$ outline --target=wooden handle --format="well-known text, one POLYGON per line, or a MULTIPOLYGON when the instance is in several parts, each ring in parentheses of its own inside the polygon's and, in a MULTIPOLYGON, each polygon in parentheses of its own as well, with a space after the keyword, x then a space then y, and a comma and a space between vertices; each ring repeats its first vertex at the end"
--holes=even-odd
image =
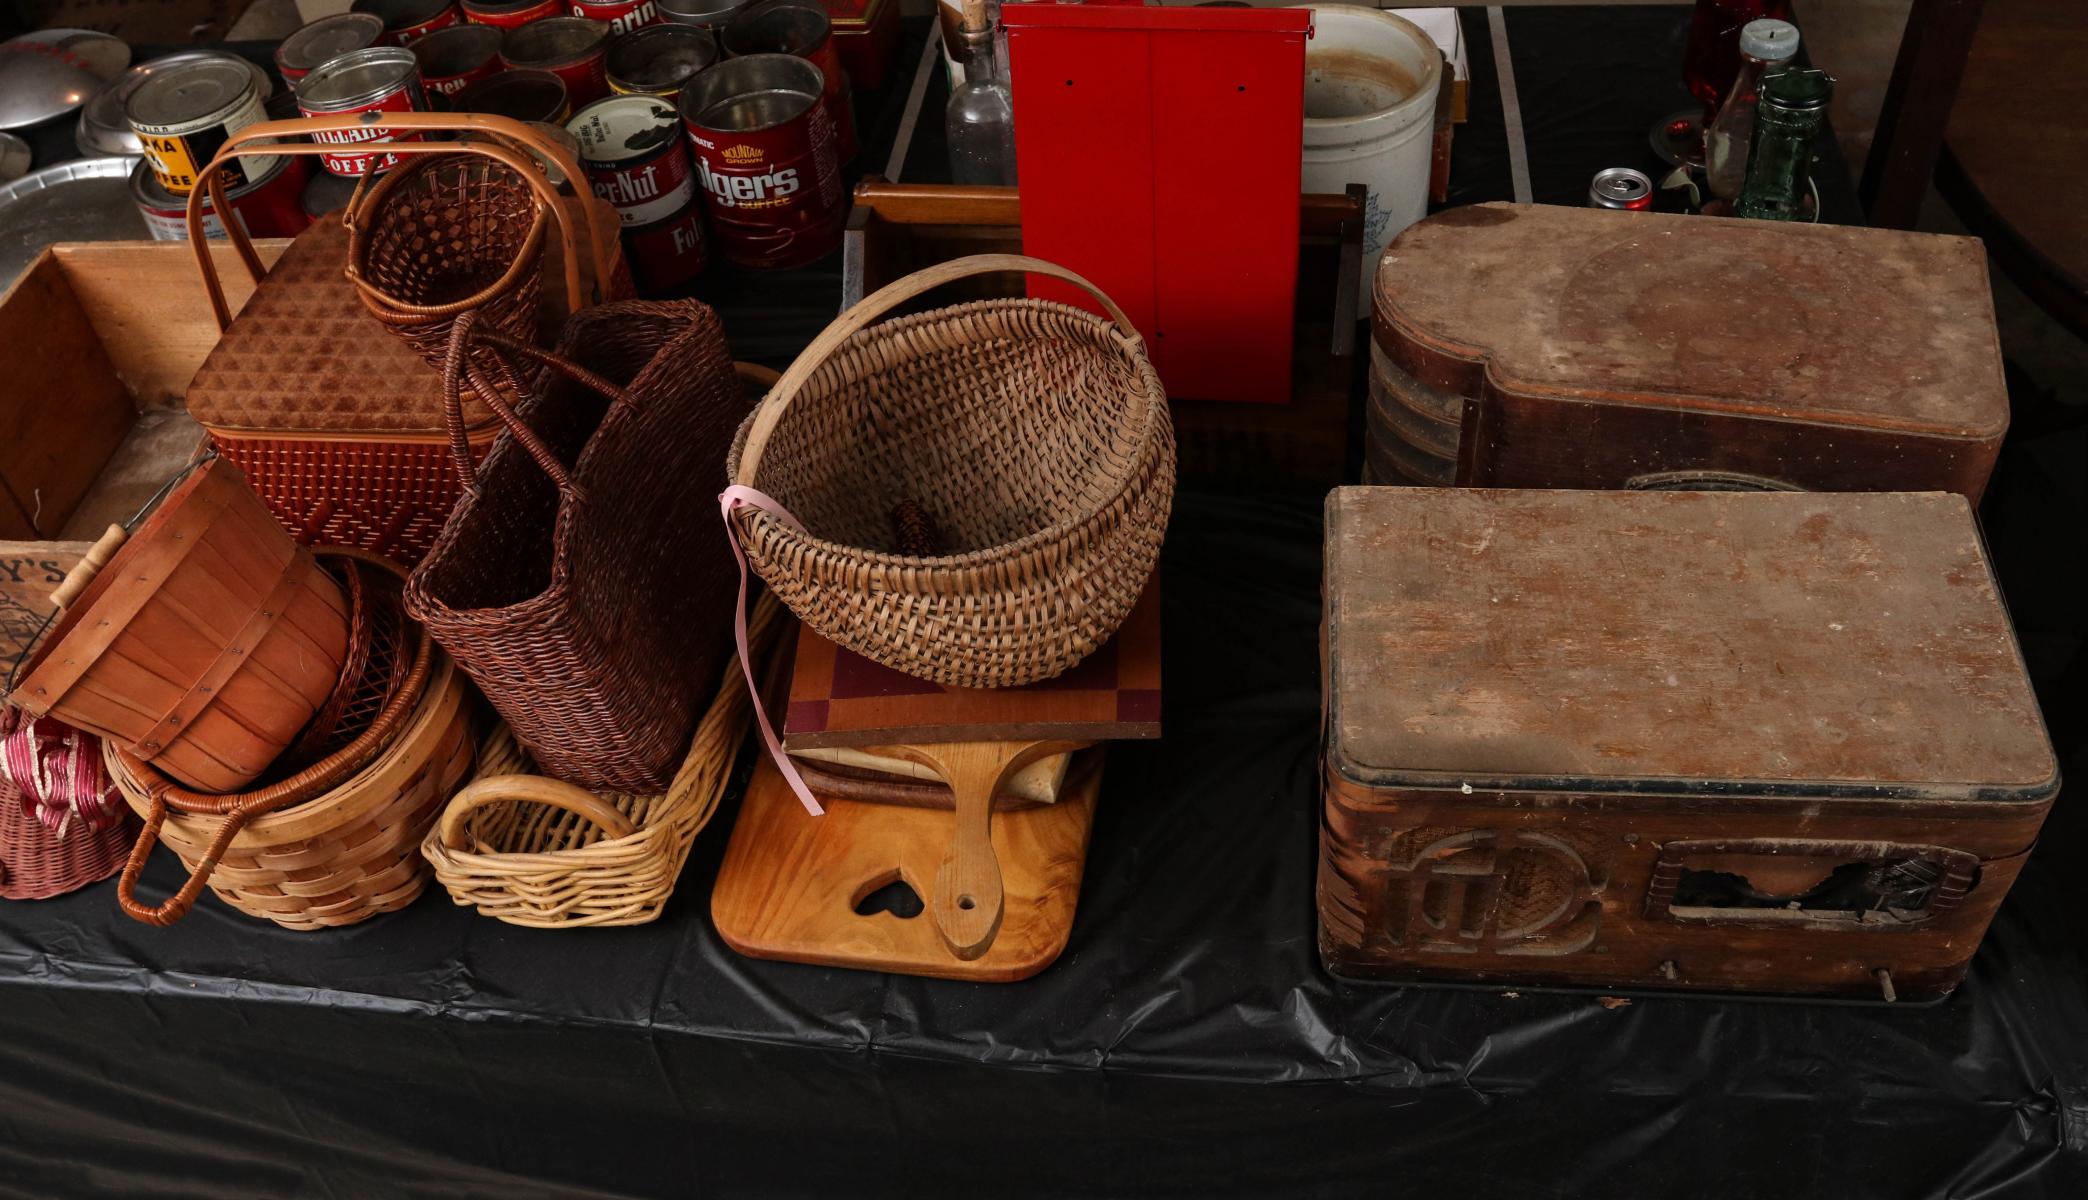
POLYGON ((522 801, 544 804, 572 812, 604 829, 612 840, 632 836, 638 827, 618 809, 590 792, 569 783, 542 776, 512 774, 481 778, 461 790, 446 806, 440 820, 439 834, 442 844, 452 850, 467 851, 464 822, 471 810, 496 803, 522 801))
POLYGON ((49 596, 53 607, 63 610, 70 607, 94 580, 100 571, 126 542, 128 533, 119 525, 111 524, 58 586, 49 596))
POLYGON ((1143 343, 1126 314, 1099 288, 1074 272, 1044 260, 1010 253, 967 256, 915 272, 874 292, 836 319, 802 352, 768 394, 749 431, 734 482, 753 487, 766 444, 790 403, 821 365, 853 335, 906 302, 946 283, 981 274, 1016 271, 1059 279, 1084 289, 1106 308, 1127 345, 1135 347, 1143 343))

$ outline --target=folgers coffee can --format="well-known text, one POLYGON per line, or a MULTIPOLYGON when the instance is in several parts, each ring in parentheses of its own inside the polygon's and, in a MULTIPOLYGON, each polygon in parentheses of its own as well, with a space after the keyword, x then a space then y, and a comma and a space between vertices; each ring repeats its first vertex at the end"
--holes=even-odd
POLYGON ((451 104, 454 111, 498 115, 525 122, 563 125, 571 110, 564 82, 559 76, 540 70, 503 70, 468 87, 453 98, 451 104))
POLYGON ((281 42, 273 56, 278 70, 286 82, 292 84, 312 70, 339 55, 379 44, 386 34, 383 20, 374 14, 350 12, 320 18, 303 26, 281 42))
POLYGON ((712 232, 725 259, 750 267, 791 267, 806 264, 831 252, 840 242, 847 209, 832 118, 821 100, 825 80, 818 67, 805 59, 779 54, 756 54, 723 62, 694 77, 678 96, 678 108, 694 146, 698 179, 706 194, 712 232))
MULTIPOLYGON (((201 171, 235 131, 266 119, 264 101, 255 84, 254 71, 242 60, 214 58, 188 61, 153 74, 130 95, 124 110, 142 145, 145 161, 164 190, 183 197, 199 185, 201 171)), ((235 159, 223 168, 225 185, 232 189, 266 175, 275 162, 275 155, 235 159)))
MULTIPOLYGON (((255 180, 228 191, 225 204, 244 231, 256 238, 296 236, 312 222, 301 203, 307 171, 304 158, 293 156, 277 156, 272 167, 255 180)), ((148 165, 141 161, 131 174, 128 186, 153 239, 164 241, 188 241, 187 197, 175 196, 162 187, 148 165)), ((227 231, 206 198, 201 221, 207 239, 224 239, 227 231)))
POLYGON ((488 26, 461 24, 437 31, 417 41, 410 49, 417 59, 423 86, 433 101, 453 109, 451 99, 474 83, 499 73, 502 68, 499 55, 503 39, 502 31, 488 26))
POLYGON ((509 68, 545 70, 560 77, 565 86, 568 98, 574 107, 582 107, 608 94, 606 75, 606 51, 609 38, 608 27, 586 19, 571 17, 551 17, 505 33, 500 58, 509 68))
POLYGON ((579 144, 579 155, 593 193, 616 209, 624 228, 656 224, 686 209, 697 193, 688 143, 674 107, 654 96, 632 95, 604 99, 582 109, 565 126, 579 144))
POLYGON ((559 15, 564 11, 565 0, 461 0, 465 19, 470 22, 492 26, 505 30, 511 30, 559 15))
POLYGON ((351 11, 376 15, 385 23, 385 45, 408 46, 437 31, 461 24, 464 20, 456 0, 356 0, 351 11))
POLYGON ((570 7, 571 15, 607 25, 612 36, 625 33, 660 20, 655 0, 571 0, 570 7))
POLYGON ((700 198, 692 196, 691 201, 681 212, 649 225, 624 229, 622 235, 626 261, 632 272, 634 285, 645 295, 658 295, 682 287, 700 275, 708 263, 708 247, 703 226, 703 205, 700 198))
POLYGON ((817 64, 823 76, 822 99, 835 126, 838 151, 843 164, 853 160, 857 147, 849 85, 833 37, 831 19, 817 0, 755 0, 732 17, 722 30, 722 47, 730 58, 767 53, 789 54, 817 64))
POLYGON ((710 32, 692 26, 662 23, 635 30, 614 40, 608 48, 606 62, 607 82, 612 92, 620 94, 645 94, 673 100, 687 80, 716 62, 721 54, 710 32))
MULTIPOLYGON (((336 58, 304 77, 295 87, 300 111, 307 116, 418 111, 431 111, 413 51, 397 47, 373 47, 336 58)), ((373 147, 384 142, 422 140, 417 132, 399 134, 374 124, 346 130, 311 134, 313 141, 343 146, 340 151, 320 155, 322 167, 336 174, 353 177, 384 170, 397 163, 396 157, 373 147)))

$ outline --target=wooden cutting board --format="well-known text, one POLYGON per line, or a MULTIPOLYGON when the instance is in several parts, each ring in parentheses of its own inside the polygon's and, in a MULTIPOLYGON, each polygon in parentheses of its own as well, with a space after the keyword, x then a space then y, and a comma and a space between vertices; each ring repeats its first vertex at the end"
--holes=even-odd
POLYGON ((1057 804, 996 814, 990 835, 1004 881, 1005 913, 997 934, 981 955, 968 961, 953 955, 927 906, 958 818, 951 810, 830 799, 824 817, 808 816, 766 757, 757 766, 714 887, 711 910, 720 934, 735 951, 752 957, 981 982, 1012 982, 1030 977, 1054 962, 1069 941, 1102 771, 1076 763, 1057 804), (921 905, 910 918, 886 910, 858 913, 864 900, 897 880, 911 888, 921 905))

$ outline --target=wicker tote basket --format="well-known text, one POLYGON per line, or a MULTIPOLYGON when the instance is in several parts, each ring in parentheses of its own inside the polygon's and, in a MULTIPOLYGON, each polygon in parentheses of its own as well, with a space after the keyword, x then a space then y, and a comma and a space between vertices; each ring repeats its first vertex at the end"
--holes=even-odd
MULTIPOLYGON (((455 903, 511 924, 544 928, 629 925, 655 920, 670 897, 695 838, 714 813, 728 783, 749 722, 748 693, 737 671, 727 664, 721 684, 668 788, 658 795, 596 794, 553 779, 527 774, 528 763, 511 738, 498 730, 481 751, 480 777, 451 800, 420 850, 455 903)), ((779 605, 763 596, 749 635, 757 655, 773 645, 784 625, 779 605)))
POLYGON ((50 899, 117 874, 126 859, 137 830, 137 819, 108 790, 99 739, 46 718, 40 721, 0 703, 0 900, 50 899), (20 782, 26 779, 33 794, 26 794, 20 782))
POLYGON ((726 519, 752 568, 796 615, 830 639, 886 666, 947 685, 977 688, 1016 686, 1060 675, 1102 644, 1128 615, 1155 564, 1169 515, 1175 476, 1174 440, 1165 394, 1126 316, 1095 287, 1062 267, 1018 255, 980 255, 956 260, 905 277, 871 295, 836 321, 796 360, 742 430, 727 463, 726 519), (1066 304, 1032 299, 985 300, 871 324, 898 306, 953 279, 1016 270, 1072 282, 1100 300, 1114 321, 1066 304))

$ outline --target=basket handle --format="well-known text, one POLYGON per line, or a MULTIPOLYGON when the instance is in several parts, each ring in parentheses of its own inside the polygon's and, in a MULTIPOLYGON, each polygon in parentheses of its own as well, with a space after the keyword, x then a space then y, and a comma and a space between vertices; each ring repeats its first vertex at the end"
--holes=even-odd
POLYGON ((735 483, 752 487, 768 440, 786 410, 811 377, 849 338, 899 306, 943 284, 981 274, 1016 271, 1059 279, 1084 289, 1108 310, 1127 346, 1137 347, 1143 342, 1123 310, 1094 284, 1068 269, 1045 260, 1014 254, 985 254, 959 258, 912 273, 867 296, 829 325, 797 358, 766 397, 745 442, 735 483))
MULTIPOLYGON (((397 113, 360 113, 259 123, 242 128, 223 144, 202 173, 203 184, 189 194, 187 212, 190 240, 220 331, 230 326, 231 315, 202 230, 201 199, 207 194, 215 212, 226 212, 220 168, 231 159, 247 155, 320 155, 339 152, 338 144, 273 140, 305 137, 310 134, 369 128, 480 134, 493 140, 466 142, 394 142, 385 144, 385 154, 477 153, 516 169, 550 210, 558 225, 565 250, 563 266, 570 310, 577 311, 587 299, 580 279, 578 239, 556 189, 523 151, 557 167, 573 182, 594 251, 594 300, 599 300, 619 244, 620 230, 605 225, 578 162, 561 147, 519 121, 490 114, 403 112, 397 113)), ((246 232, 237 221, 221 221, 251 280, 257 283, 267 274, 246 232)))
POLYGON ((119 878, 117 892, 120 908, 130 918, 146 924, 163 927, 176 923, 190 911, 222 856, 235 836, 256 813, 242 810, 228 815, 204 855, 175 894, 156 906, 146 906, 135 895, 139 876, 156 843, 169 808, 163 794, 155 791, 151 796, 144 828, 132 849, 119 878))
POLYGON ((441 844, 453 851, 467 850, 464 817, 477 808, 508 801, 528 801, 569 811, 604 829, 612 840, 632 836, 638 831, 634 821, 613 806, 592 793, 564 781, 536 775, 511 774, 480 778, 458 792, 444 809, 438 829, 441 844))

